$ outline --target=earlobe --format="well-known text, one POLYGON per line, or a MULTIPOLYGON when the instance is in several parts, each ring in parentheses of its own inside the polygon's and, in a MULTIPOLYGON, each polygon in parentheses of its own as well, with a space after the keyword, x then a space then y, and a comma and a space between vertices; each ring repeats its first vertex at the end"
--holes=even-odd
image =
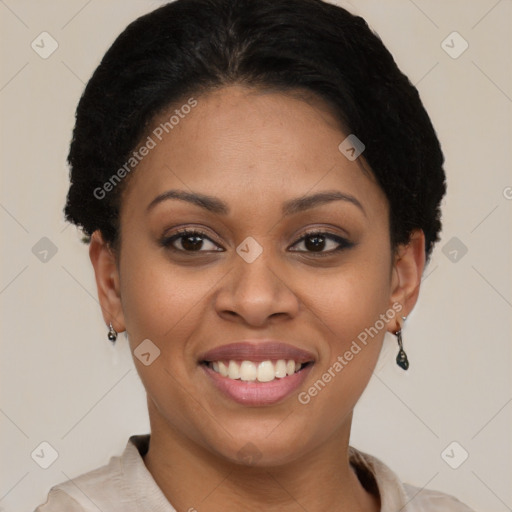
MULTIPOLYGON (((401 316, 408 316, 416 303, 418 296, 423 272, 425 264, 425 237, 422 230, 418 229, 412 232, 409 242, 398 247, 395 256, 393 271, 393 287, 390 299, 392 304, 398 303, 402 305, 401 316)), ((400 328, 398 325, 391 329, 397 330, 400 328)))
POLYGON ((103 317, 107 326, 111 323, 113 327, 118 333, 125 329, 124 317, 121 303, 119 274, 116 262, 116 256, 109 245, 104 239, 100 231, 96 230, 91 236, 89 251, 89 256, 94 269, 99 301, 101 306, 103 317))

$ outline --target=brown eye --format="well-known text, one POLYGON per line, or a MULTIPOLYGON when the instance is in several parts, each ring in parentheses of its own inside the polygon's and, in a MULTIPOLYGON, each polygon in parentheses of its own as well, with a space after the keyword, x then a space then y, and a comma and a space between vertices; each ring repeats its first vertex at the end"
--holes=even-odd
POLYGON ((181 230, 181 231, 169 237, 165 237, 161 242, 162 246, 178 251, 185 252, 198 252, 219 251, 223 250, 208 237, 203 232, 197 231, 181 230))
POLYGON ((294 247, 302 245, 306 250, 298 249, 291 249, 295 252, 303 252, 316 253, 320 255, 328 255, 344 249, 352 247, 354 244, 339 236, 333 234, 322 232, 315 232, 307 234, 294 244, 294 247))
POLYGON ((304 238, 305 243, 305 247, 309 250, 314 252, 318 251, 321 252, 325 248, 326 244, 326 238, 322 235, 311 235, 304 238))
POLYGON ((197 235, 188 235, 180 237, 181 241, 181 245, 185 250, 190 251, 195 251, 200 250, 204 243, 202 237, 197 235))

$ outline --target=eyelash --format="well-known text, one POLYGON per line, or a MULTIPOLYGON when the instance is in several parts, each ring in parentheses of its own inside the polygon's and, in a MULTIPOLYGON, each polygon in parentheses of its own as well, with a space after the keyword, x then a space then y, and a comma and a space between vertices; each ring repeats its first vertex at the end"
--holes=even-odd
MULTIPOLYGON (((299 251, 295 250, 291 252, 305 253, 319 257, 325 257, 349 248, 353 247, 355 244, 344 238, 334 234, 320 230, 314 230, 303 234, 292 246, 292 247, 304 241, 308 238, 321 235, 321 236, 334 241, 340 245, 337 248, 332 250, 319 252, 311 251, 299 251)), ((162 238, 160 242, 160 245, 175 252, 188 253, 200 253, 211 252, 209 251, 188 251, 174 247, 173 244, 175 241, 188 236, 199 236, 215 244, 215 242, 205 233, 199 230, 193 230, 185 228, 180 230, 171 236, 162 238)), ((222 250, 212 252, 223 252, 222 250)))

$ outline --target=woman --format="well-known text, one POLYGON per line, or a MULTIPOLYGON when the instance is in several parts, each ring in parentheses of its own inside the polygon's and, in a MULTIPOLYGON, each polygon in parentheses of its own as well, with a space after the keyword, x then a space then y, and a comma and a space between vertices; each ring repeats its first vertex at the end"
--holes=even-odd
POLYGON ((422 273, 441 229, 439 204, 445 192, 443 157, 437 137, 416 91, 364 20, 338 7, 316 0, 178 0, 134 21, 115 41, 89 82, 79 104, 70 152, 71 182, 64 214, 85 233, 110 341, 125 331, 147 394, 151 434, 131 437, 123 454, 101 468, 54 487, 39 511, 207 511, 228 510, 455 511, 470 509, 451 496, 402 484, 394 473, 378 459, 349 446, 352 411, 373 373, 386 331, 397 336, 397 363, 405 372, 410 365, 402 343, 402 325, 417 301, 422 273))

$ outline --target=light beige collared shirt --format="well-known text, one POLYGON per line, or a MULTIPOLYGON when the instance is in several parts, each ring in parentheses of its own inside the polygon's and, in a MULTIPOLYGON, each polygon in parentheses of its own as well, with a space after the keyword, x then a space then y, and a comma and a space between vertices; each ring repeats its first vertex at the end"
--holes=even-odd
MULTIPOLYGON (((34 512, 176 512, 163 493, 144 464, 143 457, 149 447, 149 434, 131 436, 122 455, 112 457, 108 464, 69 481, 56 485, 50 490, 47 501, 38 507, 34 512)), ((349 446, 349 459, 363 485, 369 490, 377 486, 381 499, 381 512, 475 512, 455 498, 440 492, 422 489, 402 483, 394 473, 377 458, 349 446)), ((194 512, 194 504, 191 504, 189 511, 194 512)))

